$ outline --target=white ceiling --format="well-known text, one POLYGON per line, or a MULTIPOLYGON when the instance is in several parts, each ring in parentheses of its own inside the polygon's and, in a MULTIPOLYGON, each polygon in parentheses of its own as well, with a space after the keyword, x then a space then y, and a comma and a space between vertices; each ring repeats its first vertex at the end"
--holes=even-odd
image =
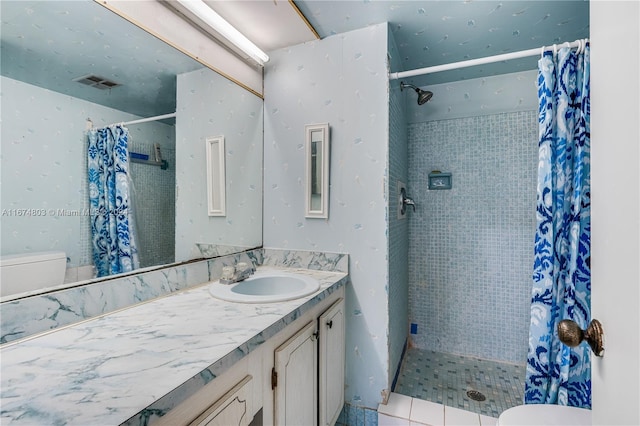
POLYGON ((264 0, 260 1, 240 0, 233 1, 225 0, 204 0, 210 7, 248 38, 266 52, 317 39, 307 23, 300 16, 295 6, 287 0, 264 0))

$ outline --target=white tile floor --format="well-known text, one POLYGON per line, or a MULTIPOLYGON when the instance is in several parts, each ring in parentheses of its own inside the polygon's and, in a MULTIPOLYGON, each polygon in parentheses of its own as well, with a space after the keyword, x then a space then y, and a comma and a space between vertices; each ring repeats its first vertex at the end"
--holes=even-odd
POLYGON ((496 418, 490 417, 448 406, 395 393, 391 393, 387 405, 380 404, 378 408, 378 426, 417 426, 421 425, 438 426, 495 426, 497 422, 496 418))

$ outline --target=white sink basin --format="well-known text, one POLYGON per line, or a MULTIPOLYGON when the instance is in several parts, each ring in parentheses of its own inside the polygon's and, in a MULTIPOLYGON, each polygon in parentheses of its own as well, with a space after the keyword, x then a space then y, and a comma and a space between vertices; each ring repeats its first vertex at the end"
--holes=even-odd
POLYGON ((320 286, 318 281, 311 277, 294 273, 267 271, 257 271, 252 277, 240 282, 228 285, 219 283, 219 281, 212 283, 209 287, 209 291, 212 296, 218 299, 234 302, 249 303, 264 303, 286 301, 300 298, 308 295, 318 290, 320 286))

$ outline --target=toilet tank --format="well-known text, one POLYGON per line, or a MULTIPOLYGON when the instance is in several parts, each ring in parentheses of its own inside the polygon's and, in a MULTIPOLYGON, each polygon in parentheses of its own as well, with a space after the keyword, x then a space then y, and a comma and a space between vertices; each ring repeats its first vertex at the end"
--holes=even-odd
POLYGON ((4 297, 12 295, 59 285, 63 284, 66 270, 66 256, 65 252, 57 251, 51 251, 47 252, 36 252, 17 255, 0 256, 0 296, 4 297))

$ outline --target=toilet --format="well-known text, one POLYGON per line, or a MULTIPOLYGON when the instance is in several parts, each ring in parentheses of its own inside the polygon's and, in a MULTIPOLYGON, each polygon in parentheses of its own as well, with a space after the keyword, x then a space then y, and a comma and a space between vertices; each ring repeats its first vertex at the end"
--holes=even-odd
POLYGON ((591 425, 591 410, 587 409, 568 406, 545 404, 528 404, 514 407, 506 410, 498 417, 497 426, 533 425, 557 426, 583 426, 591 425))
POLYGON ((63 284, 66 270, 66 256, 65 252, 59 251, 49 251, 47 252, 37 252, 4 256, 0 257, 0 297, 4 298, 12 295, 55 286, 63 284))

